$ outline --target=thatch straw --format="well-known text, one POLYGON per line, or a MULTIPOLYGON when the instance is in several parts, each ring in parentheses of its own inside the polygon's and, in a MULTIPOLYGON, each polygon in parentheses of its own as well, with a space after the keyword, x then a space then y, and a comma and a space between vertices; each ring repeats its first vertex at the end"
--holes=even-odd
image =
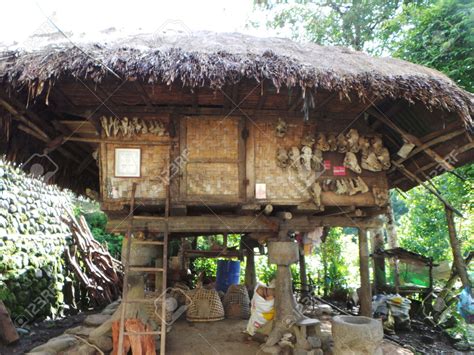
POLYGON ((37 96, 47 91, 47 86, 67 76, 99 82, 114 72, 124 79, 132 80, 137 79, 149 84, 181 82, 183 86, 220 88, 227 84, 235 83, 243 79, 270 80, 276 88, 300 86, 304 91, 322 89, 338 93, 342 96, 356 95, 361 99, 404 99, 411 103, 420 102, 430 109, 439 108, 458 113, 468 124, 472 124, 473 95, 461 89, 446 76, 435 70, 393 58, 376 58, 340 47, 325 47, 314 44, 299 44, 287 39, 275 38, 258 38, 235 33, 221 33, 199 32, 170 39, 151 35, 140 35, 98 44, 89 42, 75 46, 66 40, 28 51, 18 50, 0 53, 0 83, 11 88, 27 88, 31 96, 37 96))

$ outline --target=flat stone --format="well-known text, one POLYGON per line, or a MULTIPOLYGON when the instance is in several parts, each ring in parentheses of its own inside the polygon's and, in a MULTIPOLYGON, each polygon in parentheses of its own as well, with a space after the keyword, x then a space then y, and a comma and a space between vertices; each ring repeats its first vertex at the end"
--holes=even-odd
POLYGON ((24 353, 27 355, 54 355, 58 354, 56 352, 46 351, 41 351, 37 352, 32 352, 24 353))
POLYGON ((65 334, 58 337, 51 339, 46 343, 34 348, 30 351, 31 353, 44 352, 55 354, 59 352, 63 351, 77 344, 78 340, 72 335, 65 334))
POLYGON ((96 328, 91 327, 79 326, 65 330, 65 334, 72 334, 82 336, 89 336, 89 334, 96 328))
POLYGON ((99 348, 104 352, 109 352, 112 350, 113 346, 113 342, 111 337, 106 335, 101 336, 97 337, 92 337, 88 338, 88 341, 92 344, 96 345, 99 348))
POLYGON ((86 344, 82 344, 74 347, 75 348, 69 349, 68 348, 67 355, 95 355, 99 352, 95 348, 86 344))
POLYGON ((323 351, 320 349, 305 350, 303 349, 294 349, 293 355, 323 355, 323 351))
POLYGON ((307 339, 312 348, 321 348, 322 344, 322 343, 321 339, 317 338, 318 337, 308 336, 307 339))
POLYGON ((279 354, 281 350, 281 348, 280 347, 276 345, 272 346, 266 346, 263 344, 262 343, 261 349, 264 353, 273 354, 279 354))
POLYGON ((84 325, 89 326, 96 327, 101 325, 110 319, 110 315, 100 314, 92 314, 94 315, 89 315, 84 321, 84 325))

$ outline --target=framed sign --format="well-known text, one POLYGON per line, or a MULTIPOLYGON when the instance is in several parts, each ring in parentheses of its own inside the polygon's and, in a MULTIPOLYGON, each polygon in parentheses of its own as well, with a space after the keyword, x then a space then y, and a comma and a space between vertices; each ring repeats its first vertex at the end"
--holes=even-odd
POLYGON ((141 159, 141 152, 140 148, 115 148, 115 177, 140 177, 141 159))
POLYGON ((266 184, 264 183, 256 183, 255 194, 256 199, 266 199, 266 184))

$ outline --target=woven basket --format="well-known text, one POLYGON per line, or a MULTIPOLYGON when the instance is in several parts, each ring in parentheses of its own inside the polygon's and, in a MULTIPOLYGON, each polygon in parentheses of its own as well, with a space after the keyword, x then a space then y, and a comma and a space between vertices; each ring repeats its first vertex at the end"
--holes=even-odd
MULTIPOLYGON (((162 312, 161 307, 161 303, 162 302, 158 301, 153 303, 144 303, 143 306, 151 320, 155 320, 159 324, 161 324, 161 318, 162 312)), ((160 297, 162 293, 158 292, 146 291, 145 296, 146 299, 156 299, 160 297)), ((166 322, 172 322, 173 311, 166 311, 166 322)), ((172 297, 168 295, 166 295, 167 299, 172 297)))
POLYGON ((218 321, 224 319, 224 309, 221 300, 216 290, 210 290, 199 288, 190 291, 188 294, 191 300, 188 305, 186 316, 187 320, 193 322, 205 322, 218 321))
POLYGON ((243 285, 231 285, 228 290, 224 297, 223 301, 223 305, 225 310, 225 317, 229 318, 248 319, 250 316, 250 302, 248 293, 247 288, 243 285))

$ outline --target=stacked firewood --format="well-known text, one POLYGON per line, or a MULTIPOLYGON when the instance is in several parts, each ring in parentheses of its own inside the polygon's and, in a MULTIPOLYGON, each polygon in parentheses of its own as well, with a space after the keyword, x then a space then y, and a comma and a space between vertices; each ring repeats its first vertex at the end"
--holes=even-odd
POLYGON ((98 305, 102 305, 110 303, 119 297, 121 293, 123 275, 121 262, 113 258, 104 246, 94 239, 83 215, 77 220, 70 212, 68 221, 72 235, 72 243, 65 251, 66 256, 70 267, 77 276, 82 285, 86 288, 89 298, 98 305))

